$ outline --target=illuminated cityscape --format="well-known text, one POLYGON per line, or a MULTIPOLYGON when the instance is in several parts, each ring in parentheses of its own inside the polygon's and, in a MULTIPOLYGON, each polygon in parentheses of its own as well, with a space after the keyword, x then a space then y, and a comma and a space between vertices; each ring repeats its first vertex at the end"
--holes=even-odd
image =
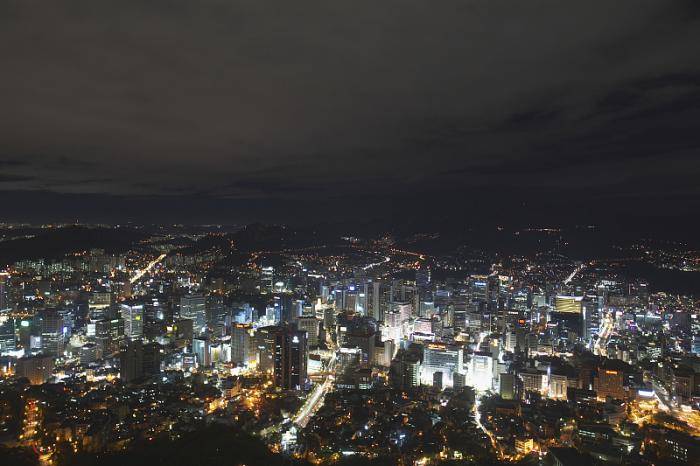
MULTIPOLYGON (((507 255, 496 249, 463 246, 458 254, 439 252, 439 233, 418 249, 415 236, 317 237, 278 226, 137 227, 5 225, 5 240, 64 231, 138 235, 127 247, 104 240, 102 248, 62 252, 49 257, 30 256, 5 265, 2 275, 0 418, 6 452, 24 451, 41 464, 97 464, 102 457, 118 461, 161 449, 214 428, 222 436, 246 435, 244 440, 274 461, 308 464, 342 464, 349 461, 383 464, 582 464, 575 461, 621 464, 692 463, 700 437, 700 300, 690 294, 655 289, 649 281, 621 269, 621 263, 654 261, 647 254, 629 253, 626 257, 575 259, 575 248, 565 246, 570 231, 493 229, 503 243, 528 235, 541 241, 531 253, 507 255)), ((697 261, 698 253, 688 249, 687 258, 697 261)), ((599 234, 586 226, 586 235, 599 234)))
POLYGON ((700 0, 154 0, 0 0, 0 466, 700 466, 700 0))

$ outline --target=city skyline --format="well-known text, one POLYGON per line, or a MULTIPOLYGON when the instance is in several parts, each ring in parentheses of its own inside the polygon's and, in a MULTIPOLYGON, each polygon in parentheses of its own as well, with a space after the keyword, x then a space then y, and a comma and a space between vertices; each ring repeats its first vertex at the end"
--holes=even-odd
POLYGON ((530 1, 493 0, 0 0, 0 466, 700 466, 700 6, 700 0, 530 1))

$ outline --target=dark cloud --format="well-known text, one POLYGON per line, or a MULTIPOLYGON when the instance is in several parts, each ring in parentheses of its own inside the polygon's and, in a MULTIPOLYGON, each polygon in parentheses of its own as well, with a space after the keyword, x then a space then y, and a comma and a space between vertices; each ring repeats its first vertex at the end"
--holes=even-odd
MULTIPOLYGON (((224 212, 277 213, 282 199, 289 210, 316 215, 314 206, 357 203, 424 202, 426 208, 455 199, 459 207, 496 190, 505 213, 553 196, 583 205, 591 199, 655 199, 662 204, 664 193, 647 189, 640 180, 674 188, 673 177, 700 174, 697 153, 700 146, 700 9, 696 1, 633 0, 580 2, 513 2, 502 0, 429 0, 259 2, 250 0, 128 0, 96 2, 89 0, 0 0, 0 51, 4 67, 0 81, 0 155, 4 189, 53 193, 75 206, 74 194, 138 201, 136 209, 149 199, 166 213, 171 198, 173 218, 186 214, 182 206, 208 201, 224 212)), ((700 187, 683 185, 684 210, 692 209, 700 187)), ((27 195, 27 203, 42 197, 27 195)), ((80 203, 87 213, 92 203, 80 203)))
POLYGON ((0 183, 10 183, 27 181, 33 179, 30 177, 21 175, 5 174, 0 173, 0 183))

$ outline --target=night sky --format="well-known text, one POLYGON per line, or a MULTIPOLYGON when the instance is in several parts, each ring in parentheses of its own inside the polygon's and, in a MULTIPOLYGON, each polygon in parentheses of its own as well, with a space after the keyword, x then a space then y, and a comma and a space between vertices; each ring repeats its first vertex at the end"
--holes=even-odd
POLYGON ((194 222, 307 221, 454 217, 465 223, 490 221, 603 222, 670 217, 681 225, 693 225, 700 212, 700 1, 660 1, 338 0, 170 0, 0 0, 0 185, 3 220, 162 221, 194 222))

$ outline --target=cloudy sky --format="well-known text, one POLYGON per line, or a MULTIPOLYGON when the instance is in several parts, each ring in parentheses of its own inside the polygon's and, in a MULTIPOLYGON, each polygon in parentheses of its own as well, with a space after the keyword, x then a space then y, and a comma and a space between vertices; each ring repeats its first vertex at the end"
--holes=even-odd
POLYGON ((33 219, 52 216, 85 219, 142 219, 228 222, 275 219, 366 218, 391 212, 439 212, 457 215, 556 216, 613 217, 622 212, 643 216, 650 212, 689 217, 700 210, 700 1, 622 0, 611 1, 391 0, 149 0, 0 0, 0 189, 7 219, 33 219))

